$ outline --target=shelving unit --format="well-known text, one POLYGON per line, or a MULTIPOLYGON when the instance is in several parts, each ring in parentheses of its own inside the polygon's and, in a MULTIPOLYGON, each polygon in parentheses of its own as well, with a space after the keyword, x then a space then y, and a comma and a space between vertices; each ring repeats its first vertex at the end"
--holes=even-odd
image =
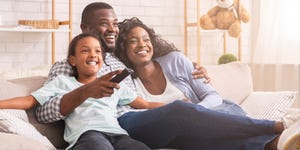
MULTIPOLYGON (((200 57, 201 55, 201 34, 202 32, 206 32, 215 33, 213 32, 223 33, 223 53, 226 53, 227 51, 227 39, 226 32, 228 31, 220 30, 201 30, 200 23, 200 6, 201 8, 200 0, 196 0, 196 21, 194 22, 188 22, 188 15, 187 10, 188 10, 187 6, 188 4, 188 0, 184 0, 184 54, 187 55, 188 53, 188 36, 189 38, 188 32, 188 28, 192 28, 190 27, 196 28, 196 32, 197 32, 196 36, 197 44, 197 58, 199 65, 201 61, 200 57)), ((239 37, 238 40, 238 60, 241 60, 241 37, 239 37)))
MULTIPOLYGON (((69 27, 67 28, 69 29, 35 29, 19 28, 15 26, 16 27, 0 27, 0 32, 35 32, 50 33, 52 34, 51 37, 52 57, 51 60, 53 65, 54 61, 55 63, 55 52, 56 38, 55 33, 60 32, 65 32, 69 33, 69 41, 71 41, 72 37, 72 0, 69 0, 69 17, 67 22, 69 27)), ((54 0, 52 0, 52 10, 51 19, 56 19, 56 1, 54 0)))
POLYGON ((72 30, 68 29, 26 29, 16 28, 12 28, 0 27, 0 31, 3 32, 50 32, 48 33, 57 32, 69 32, 72 30))
MULTIPOLYGON (((69 26, 69 41, 73 40, 72 39, 72 0, 69 0, 69 24, 68 22, 69 26)), ((52 32, 52 65, 55 61, 55 47, 56 43, 55 36, 55 32, 52 32)), ((56 9, 55 0, 52 0, 52 19, 55 20, 56 18, 56 11, 55 11, 56 9)))

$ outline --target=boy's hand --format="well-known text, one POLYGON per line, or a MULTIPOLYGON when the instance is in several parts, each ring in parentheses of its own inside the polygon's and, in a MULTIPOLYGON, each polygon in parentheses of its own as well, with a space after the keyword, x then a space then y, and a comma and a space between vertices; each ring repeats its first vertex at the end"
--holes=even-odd
POLYGON ((119 89, 120 87, 118 83, 110 82, 109 80, 115 75, 120 73, 122 71, 120 70, 116 70, 111 72, 96 79, 96 80, 86 86, 89 86, 89 91, 92 95, 90 96, 94 98, 108 97, 112 95, 114 91, 114 88, 119 89))

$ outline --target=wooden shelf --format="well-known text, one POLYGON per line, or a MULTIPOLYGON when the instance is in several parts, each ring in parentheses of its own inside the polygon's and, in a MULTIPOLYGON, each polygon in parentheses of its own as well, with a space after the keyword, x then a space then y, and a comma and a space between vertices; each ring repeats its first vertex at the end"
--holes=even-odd
POLYGON ((3 32, 50 32, 48 33, 57 32, 70 32, 70 29, 30 29, 16 28, 12 28, 0 27, 0 31, 3 32))
MULTIPOLYGON (((0 32, 23 32, 42 33, 49 33, 53 34, 51 35, 52 59, 51 57, 52 65, 55 61, 55 54, 56 38, 55 33, 62 32, 68 33, 69 37, 69 41, 71 41, 72 37, 72 0, 69 0, 69 12, 68 14, 69 18, 68 22, 67 27, 64 27, 56 29, 39 29, 31 28, 26 26, 18 25, 1 25, 0 28, 0 32)), ((55 20, 56 18, 56 0, 50 0, 52 1, 51 10, 51 19, 55 20)))

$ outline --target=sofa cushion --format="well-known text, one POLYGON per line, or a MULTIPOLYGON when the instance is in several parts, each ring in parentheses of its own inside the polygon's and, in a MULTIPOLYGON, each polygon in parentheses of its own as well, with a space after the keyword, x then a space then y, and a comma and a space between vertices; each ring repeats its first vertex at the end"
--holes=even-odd
POLYGON ((27 137, 14 134, 8 133, 6 133, 0 132, 0 149, 3 150, 49 150, 49 148, 43 144, 39 142, 38 141, 27 137))
MULTIPOLYGON (((47 137, 56 148, 60 148, 62 149, 66 148, 68 144, 64 141, 63 137, 64 129, 64 122, 63 120, 58 122, 43 124, 45 123, 40 123, 36 120, 34 112, 36 108, 32 108, 32 109, 26 111, 29 119, 29 122, 43 135, 47 137)), ((26 87, 26 91, 28 95, 29 94, 34 91, 41 87, 46 79, 46 77, 44 76, 31 76, 33 77, 28 77, 13 79, 7 80, 10 82, 15 84, 19 86, 26 87)))
MULTIPOLYGON (((30 118, 29 120, 26 113, 24 110, 10 109, 0 109, 0 131, 3 132, 18 134, 37 140, 43 143, 49 147, 53 148, 53 145, 49 142, 47 138, 41 135, 29 122, 30 118)), ((39 78, 35 77, 31 78, 21 79, 19 79, 12 81, 8 81, 0 80, 0 100, 21 96, 29 95, 32 90, 37 88, 41 86, 41 83, 43 83, 43 80, 39 78)))
POLYGON ((0 79, 4 80, 8 80, 20 78, 26 78, 36 76, 47 76, 52 65, 50 64, 45 64, 47 65, 43 65, 35 67, 28 69, 30 68, 13 68, 12 70, 8 71, 0 72, 0 79))
POLYGON ((245 99, 248 96, 253 92, 252 79, 250 69, 248 65, 244 63, 236 62, 226 64, 218 65, 205 66, 207 69, 209 75, 212 79, 211 83, 221 95, 224 99, 227 99, 236 102, 237 104, 241 104, 245 99))
POLYGON ((42 135, 46 136, 49 140, 56 148, 61 149, 65 149, 68 145, 68 143, 64 141, 63 137, 64 131, 64 125, 65 125, 63 120, 57 122, 51 123, 46 123, 46 124, 38 122, 35 117, 34 112, 35 109, 31 109, 27 111, 29 121, 42 135))
POLYGON ((280 120, 287 112, 294 102, 296 98, 296 92, 292 91, 284 91, 272 92, 261 91, 257 92, 254 92, 248 96, 246 100, 243 102, 241 106, 248 114, 250 116, 257 119, 280 120))
MULTIPOLYGON (((36 108, 32 108, 32 109, 26 111, 29 119, 29 122, 43 135, 47 137, 56 148, 60 148, 62 149, 66 148, 68 144, 64 141, 63 137, 64 129, 64 121, 61 121, 53 123, 48 123, 46 124, 40 123, 36 120, 34 112, 36 108)), ((7 80, 10 82, 15 84, 19 86, 26 87, 27 93, 29 94, 42 86, 46 78, 45 76, 34 76, 32 77, 28 77, 15 79, 7 80)))
POLYGON ((12 133, 22 135, 29 138, 33 139, 42 143, 50 149, 55 149, 54 147, 47 138, 39 133, 34 126, 32 126, 29 122, 25 121, 7 113, 1 112, 0 113, 0 132, 12 133))
MULTIPOLYGON (((9 81, 10 83, 14 83, 16 85, 23 86, 21 87, 26 87, 27 92, 26 95, 28 95, 32 92, 36 90, 41 87, 46 79, 46 77, 42 76, 34 76, 30 77, 21 78, 6 80, 9 81)), ((19 92, 18 94, 20 94, 19 92)))

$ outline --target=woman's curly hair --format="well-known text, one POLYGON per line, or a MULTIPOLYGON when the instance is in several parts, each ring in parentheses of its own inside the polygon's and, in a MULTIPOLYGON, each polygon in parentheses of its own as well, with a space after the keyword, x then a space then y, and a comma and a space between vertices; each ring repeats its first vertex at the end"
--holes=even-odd
POLYGON ((132 69, 134 69, 132 64, 129 60, 126 53, 127 53, 126 46, 126 40, 127 36, 132 29, 136 27, 140 27, 146 30, 146 31, 149 35, 151 42, 153 46, 154 54, 152 59, 162 56, 172 51, 179 51, 173 44, 161 38, 161 36, 156 34, 154 30, 146 25, 140 20, 136 17, 124 20, 118 24, 119 26, 119 35, 115 52, 115 55, 128 67, 132 69))

